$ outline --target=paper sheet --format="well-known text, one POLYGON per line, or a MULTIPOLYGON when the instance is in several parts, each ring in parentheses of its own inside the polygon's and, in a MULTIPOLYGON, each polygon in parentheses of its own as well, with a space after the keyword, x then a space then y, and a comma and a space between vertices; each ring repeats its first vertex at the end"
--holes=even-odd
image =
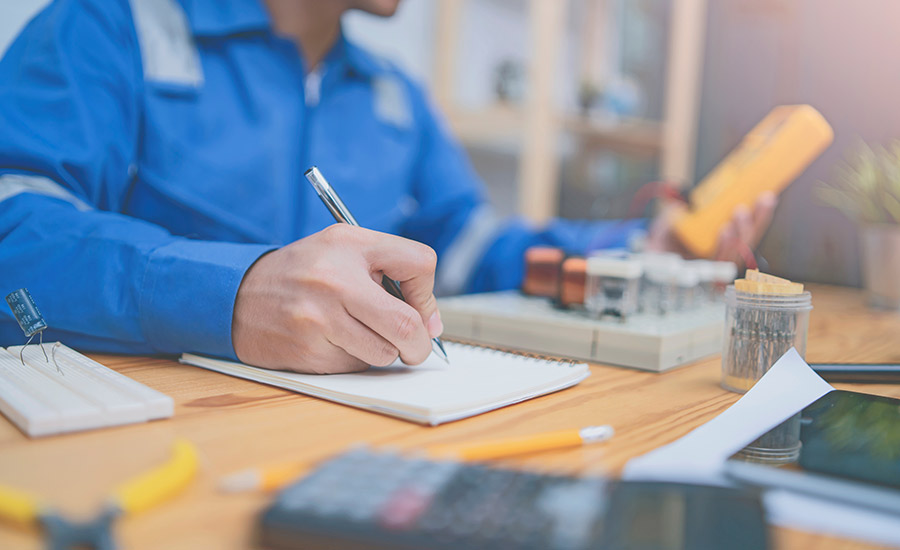
MULTIPOLYGON (((808 366, 795 350, 791 349, 736 403, 720 415, 676 441, 630 461, 623 472, 624 479, 659 480, 726 485, 732 484, 723 473, 724 462, 732 455, 760 436, 833 389, 808 366)), ((882 544, 900 545, 900 524, 897 517, 785 491, 766 492, 764 499, 769 521, 775 524, 824 534, 868 540, 882 544)))

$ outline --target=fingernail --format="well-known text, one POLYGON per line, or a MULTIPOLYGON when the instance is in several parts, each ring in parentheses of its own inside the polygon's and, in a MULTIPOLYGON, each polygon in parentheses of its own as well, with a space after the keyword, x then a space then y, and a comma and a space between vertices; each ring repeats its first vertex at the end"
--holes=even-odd
POLYGON ((442 334, 444 327, 440 315, 439 311, 435 311, 430 318, 427 324, 427 327, 430 337, 435 338, 442 334))

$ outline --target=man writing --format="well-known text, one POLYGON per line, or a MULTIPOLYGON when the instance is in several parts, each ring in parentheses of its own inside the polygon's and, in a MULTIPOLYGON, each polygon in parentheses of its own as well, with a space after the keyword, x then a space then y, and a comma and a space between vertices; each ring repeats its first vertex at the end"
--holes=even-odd
MULTIPOLYGON (((59 340, 84 349, 133 353, 205 352, 265 367, 317 372, 345 372, 389 363, 399 356, 411 365, 424 361, 442 327, 433 294, 511 288, 520 284, 523 251, 534 244, 553 244, 578 251, 594 241, 620 247, 644 221, 586 223, 557 220, 542 228, 492 217, 477 177, 419 88, 397 69, 347 41, 340 29, 340 15, 354 8, 385 16, 393 14, 398 0, 57 0, 27 26, 0 65, 0 289, 30 288, 59 340), (335 225, 302 175, 312 163, 321 167, 365 229, 335 225), (380 285, 381 272, 399 281, 408 304, 391 297, 380 285)), ((752 212, 740 211, 722 239, 756 240, 766 226, 775 202, 770 196, 752 212)), ((651 225, 651 242, 670 247, 670 225, 664 216, 651 225)), ((19 343, 14 321, 6 312, 0 319, 0 345, 19 343)))

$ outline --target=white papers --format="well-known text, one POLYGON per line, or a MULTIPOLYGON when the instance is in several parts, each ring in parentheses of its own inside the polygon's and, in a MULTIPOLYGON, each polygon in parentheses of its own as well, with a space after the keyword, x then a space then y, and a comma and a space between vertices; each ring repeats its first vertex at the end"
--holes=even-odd
POLYGON ((672 443, 629 461, 622 477, 648 479, 726 484, 725 478, 721 471, 725 460, 763 434, 833 389, 813 371, 792 348, 736 403, 717 417, 672 443))
MULTIPOLYGON (((720 415, 676 441, 630 461, 623 472, 623 478, 727 485, 731 483, 723 474, 724 462, 740 449, 833 389, 808 366, 794 349, 790 349, 766 374, 763 378, 736 403, 720 415)), ((900 544, 900 529, 896 517, 784 491, 768 491, 764 498, 769 521, 778 525, 838 536, 857 538, 885 544, 900 544)))

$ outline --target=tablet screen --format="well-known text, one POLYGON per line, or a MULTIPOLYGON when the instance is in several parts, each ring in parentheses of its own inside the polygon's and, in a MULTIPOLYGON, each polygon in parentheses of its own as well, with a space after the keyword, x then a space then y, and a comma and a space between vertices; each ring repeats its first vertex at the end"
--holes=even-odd
POLYGON ((801 421, 800 439, 802 444, 798 465, 801 469, 833 476, 900 488, 900 399, 896 399, 835 389, 804 409, 801 421))

